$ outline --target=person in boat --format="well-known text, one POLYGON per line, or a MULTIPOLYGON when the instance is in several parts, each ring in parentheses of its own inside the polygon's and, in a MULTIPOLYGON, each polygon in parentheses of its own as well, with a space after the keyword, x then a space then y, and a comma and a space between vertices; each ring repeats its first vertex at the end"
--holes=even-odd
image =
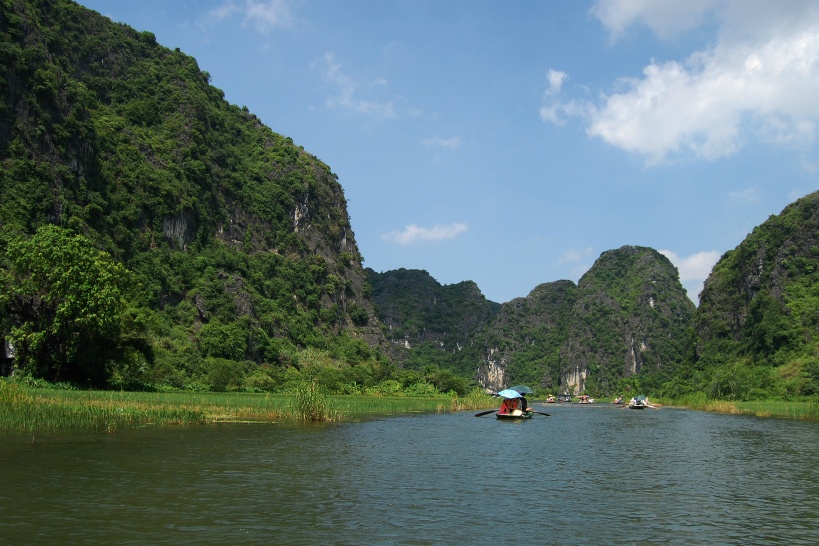
POLYGON ((505 398, 500 407, 498 411, 499 414, 510 414, 517 409, 519 409, 518 399, 514 398, 505 398))

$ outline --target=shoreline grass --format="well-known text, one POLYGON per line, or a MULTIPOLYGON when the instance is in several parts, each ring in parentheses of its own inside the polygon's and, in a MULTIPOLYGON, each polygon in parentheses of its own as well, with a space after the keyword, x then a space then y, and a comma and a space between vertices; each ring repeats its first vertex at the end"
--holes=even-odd
POLYGON ((462 398, 451 396, 430 397, 339 395, 325 395, 308 383, 288 394, 251 393, 167 392, 84 391, 26 387, 0 380, 0 431, 25 433, 46 432, 61 430, 84 430, 114 432, 121 429, 154 426, 193 425, 227 422, 309 422, 344 421, 383 415, 394 415, 410 413, 438 413, 488 407, 493 404, 491 397, 478 393, 470 393, 462 398))
POLYGON ((819 420, 819 399, 788 400, 790 401, 776 400, 738 401, 712 400, 707 399, 704 394, 700 393, 677 399, 656 399, 660 404, 671 406, 676 406, 696 410, 725 413, 736 415, 747 415, 759 417, 782 418, 800 420, 809 420, 814 421, 819 420))

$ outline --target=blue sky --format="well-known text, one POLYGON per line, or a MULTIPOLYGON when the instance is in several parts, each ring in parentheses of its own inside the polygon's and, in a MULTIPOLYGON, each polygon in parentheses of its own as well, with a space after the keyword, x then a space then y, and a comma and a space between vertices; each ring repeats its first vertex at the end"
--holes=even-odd
POLYGON ((381 271, 403 268, 425 270, 444 285, 472 279, 488 299, 502 303, 528 294, 537 284, 563 279, 579 280, 602 252, 626 245, 650 246, 666 254, 679 269, 683 284, 694 302, 713 264, 753 229, 794 200, 819 189, 817 133, 819 118, 819 2, 808 0, 552 0, 80 0, 81 4, 135 28, 153 32, 161 44, 193 55, 230 103, 246 106, 274 131, 287 136, 329 165, 345 189, 352 226, 366 266, 381 271))

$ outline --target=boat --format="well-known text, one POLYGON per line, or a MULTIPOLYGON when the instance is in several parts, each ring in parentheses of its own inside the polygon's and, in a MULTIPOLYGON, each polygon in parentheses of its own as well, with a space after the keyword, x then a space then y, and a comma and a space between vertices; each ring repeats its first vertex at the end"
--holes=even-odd
POLYGON ((478 417, 495 413, 498 420, 519 420, 530 419, 536 414, 544 415, 548 417, 550 414, 534 410, 529 407, 525 397, 522 396, 522 391, 528 392, 532 392, 531 388, 524 386, 517 386, 512 388, 502 390, 496 394, 504 400, 498 410, 490 410, 480 412, 474 415, 478 417))
POLYGON ((507 389, 499 392, 498 395, 504 399, 496 415, 498 419, 517 420, 530 418, 534 415, 534 411, 530 410, 527 406, 526 400, 519 391, 512 389, 507 389))
POLYGON ((631 409, 644 409, 650 407, 650 406, 646 397, 642 395, 636 397, 631 399, 627 407, 631 409))
POLYGON ((510 413, 506 413, 496 412, 496 418, 502 420, 517 420, 528 419, 532 418, 535 412, 533 411, 528 411, 514 410, 510 413))

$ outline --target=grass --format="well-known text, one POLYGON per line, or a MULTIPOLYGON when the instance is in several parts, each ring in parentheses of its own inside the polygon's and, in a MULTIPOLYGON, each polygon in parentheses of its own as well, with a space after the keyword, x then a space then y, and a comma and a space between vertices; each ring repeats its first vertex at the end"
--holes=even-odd
POLYGON ((746 401, 732 401, 710 400, 702 393, 698 393, 679 399, 663 399, 659 401, 665 405, 674 405, 698 410, 718 412, 740 415, 751 415, 759 417, 766 417, 787 418, 803 420, 819 420, 819 399, 808 399, 788 401, 776 400, 746 401))
POLYGON ((476 391, 462 398, 447 396, 425 398, 342 395, 325 395, 313 384, 306 383, 287 394, 180 392, 163 393, 65 390, 26 387, 0 380, 0 431, 29 433, 67 429, 115 432, 119 429, 146 426, 192 425, 221 422, 270 422, 285 421, 304 422, 353 420, 371 416, 455 411, 493 406, 492 398, 476 391))

